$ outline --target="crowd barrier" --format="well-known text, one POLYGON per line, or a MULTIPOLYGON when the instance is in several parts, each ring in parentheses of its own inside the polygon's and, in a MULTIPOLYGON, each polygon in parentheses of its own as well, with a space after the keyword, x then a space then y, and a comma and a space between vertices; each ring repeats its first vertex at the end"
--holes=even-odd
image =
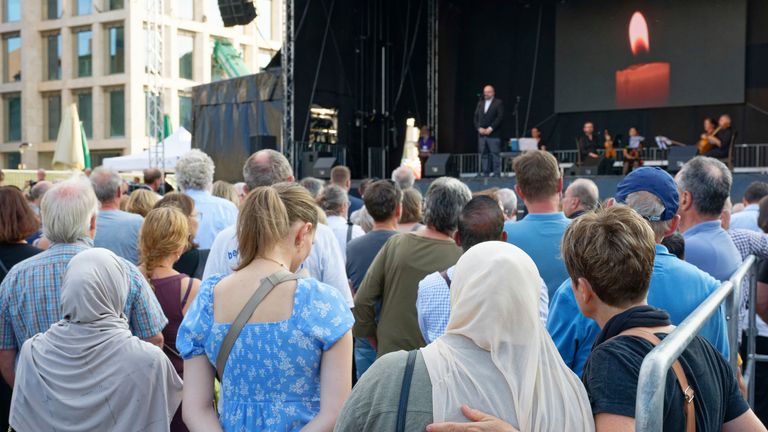
POLYGON ((736 375, 739 347, 739 312, 741 305, 742 284, 746 277, 749 282, 749 310, 748 347, 745 379, 748 385, 750 406, 754 402, 754 383, 751 379, 755 361, 767 361, 768 356, 756 356, 755 351, 755 337, 756 333, 754 300, 756 291, 755 266, 756 260, 754 256, 749 256, 728 281, 724 283, 714 292, 685 320, 645 357, 639 373, 635 411, 636 431, 643 432, 660 432, 663 428, 663 414, 666 377, 672 365, 687 347, 708 319, 725 303, 725 311, 728 329, 730 352, 729 363, 736 375))

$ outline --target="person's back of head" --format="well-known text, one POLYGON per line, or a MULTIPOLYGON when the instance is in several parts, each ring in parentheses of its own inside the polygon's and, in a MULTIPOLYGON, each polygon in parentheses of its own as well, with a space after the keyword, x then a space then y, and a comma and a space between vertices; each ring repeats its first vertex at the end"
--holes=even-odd
POLYGON ((193 149, 183 155, 178 161, 175 168, 177 183, 182 192, 193 190, 210 191, 212 186, 215 169, 214 161, 205 153, 197 149, 193 149))
POLYGON ((400 188, 404 191, 408 189, 413 188, 415 181, 415 176, 412 170, 406 167, 399 167, 392 171, 392 180, 396 182, 400 188))
POLYGON ((318 201, 321 208, 328 216, 336 216, 347 217, 346 213, 349 203, 349 199, 346 191, 338 185, 332 184, 325 187, 318 201))
POLYGON ((759 201, 758 227, 764 232, 768 233, 768 195, 759 201))
POLYGON ((41 200, 44 194, 52 187, 53 183, 46 181, 40 181, 35 184, 31 189, 29 195, 30 201, 37 203, 41 200))
POLYGON ((369 214, 375 222, 385 222, 397 215, 397 210, 402 201, 403 194, 399 187, 396 183, 384 180, 380 180, 372 183, 366 189, 366 193, 364 197, 365 207, 369 214))
POLYGON ((422 209, 423 203, 423 197, 417 188, 403 189, 402 211, 400 223, 404 224, 413 223, 420 223, 423 218, 423 213, 422 209))
POLYGON ((357 189, 359 194, 361 198, 365 196, 365 192, 370 185, 376 181, 375 179, 369 178, 365 178, 360 181, 357 189))
POLYGON ((94 170, 89 178, 96 196, 99 201, 103 204, 112 202, 118 199, 121 195, 120 190, 123 181, 119 174, 114 170, 102 167, 99 167, 94 170))
POLYGON ((265 149, 254 153, 247 159, 243 167, 243 178, 248 191, 251 191, 258 187, 265 186, 269 186, 283 182, 290 182, 294 181, 294 176, 292 168, 287 158, 281 153, 275 150, 269 149, 265 149))
POLYGON ((437 231, 450 236, 456 231, 458 223, 458 219, 462 209, 472 198, 471 192, 466 185, 457 179, 448 177, 441 177, 431 183, 426 193, 424 209, 424 224, 437 231))
POLYGON ((685 240, 682 234, 678 233, 675 233, 671 235, 666 237, 662 240, 661 244, 666 247, 669 252, 674 255, 681 260, 685 260, 685 240))
POLYGON ((162 173, 159 169, 155 168, 148 168, 143 170, 143 181, 145 185, 153 186, 158 183, 162 180, 162 173))
POLYGON ((345 166, 339 165, 332 168, 330 174, 330 183, 341 187, 348 191, 351 185, 351 172, 349 168, 345 166))
POLYGON ((765 196, 768 196, 768 182, 756 181, 750 184, 744 192, 743 201, 746 204, 756 204, 760 202, 765 196))
POLYGON ((561 248, 567 270, 578 291, 588 287, 605 305, 617 308, 626 308, 644 300, 648 292, 655 256, 655 241, 653 232, 647 222, 638 213, 627 206, 616 205, 609 208, 586 214, 569 225, 564 235, 561 248))
POLYGON ((598 208, 599 202, 599 190, 595 182, 589 179, 581 178, 576 180, 569 185, 567 193, 571 196, 579 200, 580 205, 579 206, 582 211, 592 211, 598 208))
POLYGON ((465 205, 460 214, 458 222, 457 241, 465 252, 477 244, 488 241, 498 241, 503 239, 504 231, 504 215, 497 201, 488 196, 481 195, 473 198, 465 205))
POLYGON ((182 254, 188 246, 189 236, 188 218, 177 207, 165 206, 151 210, 146 216, 139 235, 139 247, 140 263, 144 266, 145 276, 151 280, 152 271, 170 257, 176 257, 182 254))
POLYGON ((716 159, 703 156, 697 156, 685 164, 675 178, 681 193, 681 203, 684 199, 685 194, 692 202, 692 208, 700 215, 712 218, 718 218, 722 212, 725 202, 729 197, 732 184, 732 174, 725 164, 716 159))
POLYGON ((664 205, 659 197, 647 191, 639 191, 628 194, 624 201, 626 205, 637 212, 640 216, 644 218, 653 231, 656 242, 661 242, 672 226, 677 223, 675 219, 663 220, 659 220, 666 209, 664 205))
POLYGON ((513 190, 508 188, 503 188, 498 190, 498 196, 503 208, 504 215, 507 220, 517 220, 517 202, 518 204, 517 196, 513 190))
POLYGON ((137 214, 144 217, 151 211, 158 199, 157 195, 155 193, 145 189, 137 189, 132 192, 128 198, 126 209, 127 212, 137 214))
POLYGON ((16 188, 7 186, 0 186, 0 244, 12 244, 23 240, 36 232, 40 226, 37 217, 25 198, 22 192, 16 188))
POLYGON ((187 249, 195 249, 199 247, 194 241, 199 223, 197 219, 197 215, 195 211, 195 205, 194 200, 184 193, 176 192, 171 192, 164 195, 160 200, 155 203, 154 209, 169 207, 175 208, 183 213, 187 217, 189 230, 188 244, 187 249))
POLYGON ((214 182, 212 190, 212 195, 229 201, 238 206, 240 205, 240 200, 234 185, 222 180, 214 182))
POLYGON ((313 198, 317 200, 320 196, 323 190, 325 184, 322 180, 312 177, 305 177, 298 183, 302 186, 308 191, 313 198))
POLYGON ((557 197, 562 189, 562 179, 558 163, 555 157, 551 154, 547 152, 539 150, 526 152, 514 159, 513 166, 517 183, 516 190, 526 202, 532 203, 549 200, 557 197))
POLYGON ((92 227, 92 220, 95 216, 98 209, 98 201, 90 182, 84 177, 78 177, 55 184, 43 197, 41 204, 41 214, 44 236, 53 243, 73 243, 79 239, 90 235, 92 227))

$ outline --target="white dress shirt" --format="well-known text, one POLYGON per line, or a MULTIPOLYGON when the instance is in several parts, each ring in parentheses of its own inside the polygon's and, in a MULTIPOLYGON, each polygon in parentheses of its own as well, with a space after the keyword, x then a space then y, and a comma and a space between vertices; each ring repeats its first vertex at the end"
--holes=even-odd
MULTIPOLYGON (((337 239, 344 262, 346 262, 347 237, 349 226, 346 219, 340 216, 327 216, 328 225, 337 239)), ((363 236, 365 233, 361 227, 357 225, 352 225, 352 233, 350 240, 363 236)))
POLYGON ((212 195, 210 192, 201 190, 185 190, 184 193, 194 200, 196 209, 198 214, 199 225, 195 241, 199 246, 200 249, 210 249, 213 242, 217 235, 227 227, 236 223, 238 212, 238 208, 232 202, 212 195))
POLYGON ((484 103, 484 113, 488 113, 487 112, 489 109, 493 99, 492 98, 490 99, 486 99, 484 103))

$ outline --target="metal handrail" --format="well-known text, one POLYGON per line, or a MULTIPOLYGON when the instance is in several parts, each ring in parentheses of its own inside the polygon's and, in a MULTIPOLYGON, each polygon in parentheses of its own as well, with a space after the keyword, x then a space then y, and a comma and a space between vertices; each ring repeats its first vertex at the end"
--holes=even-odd
POLYGON ((639 372, 635 411, 636 431, 651 432, 662 432, 663 418, 663 409, 667 374, 671 366, 688 346, 707 320, 718 310, 723 302, 730 298, 728 305, 732 307, 727 311, 730 315, 729 329, 729 340, 731 355, 729 363, 734 366, 738 351, 737 338, 730 338, 733 332, 732 325, 738 330, 738 316, 732 314, 734 308, 738 307, 738 299, 743 279, 755 264, 755 256, 749 256, 736 271, 729 280, 724 283, 703 302, 673 331, 645 357, 639 372))

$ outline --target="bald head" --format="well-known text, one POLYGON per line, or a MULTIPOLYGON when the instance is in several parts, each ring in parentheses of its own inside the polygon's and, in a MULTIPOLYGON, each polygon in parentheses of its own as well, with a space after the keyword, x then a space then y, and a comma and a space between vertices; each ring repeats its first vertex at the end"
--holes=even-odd
POLYGON ((597 186, 592 180, 580 178, 570 184, 566 190, 563 201, 563 211, 568 218, 574 213, 578 211, 586 212, 595 210, 599 202, 599 191, 597 186))
POLYGON ((292 182, 295 180, 291 165, 284 155, 272 149, 265 149, 252 154, 246 161, 243 168, 243 172, 244 182, 249 192, 260 186, 270 186, 277 183, 286 182, 292 182))
POLYGON ((495 95, 495 88, 491 85, 485 85, 483 89, 483 93, 484 99, 488 100, 492 99, 495 95))

